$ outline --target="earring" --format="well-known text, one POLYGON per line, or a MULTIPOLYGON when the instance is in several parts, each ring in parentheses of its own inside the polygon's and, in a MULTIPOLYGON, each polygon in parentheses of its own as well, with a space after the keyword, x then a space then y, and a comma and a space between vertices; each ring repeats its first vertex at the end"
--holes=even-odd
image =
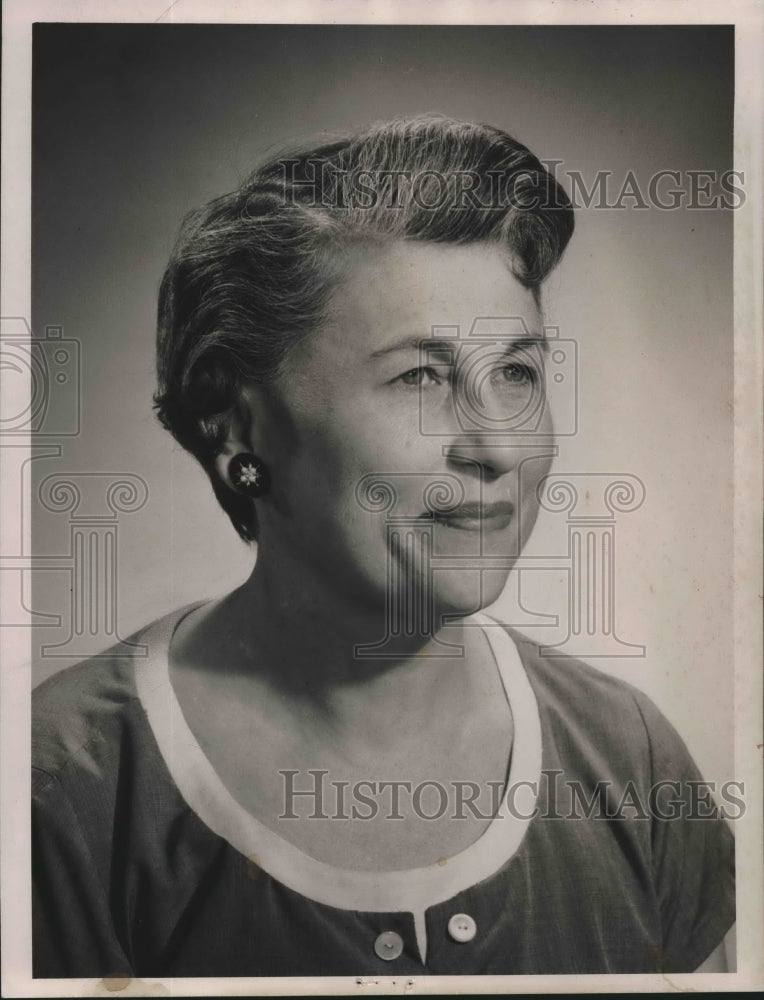
POLYGON ((231 459, 228 469, 230 478, 237 491, 244 495, 252 498, 260 496, 267 492, 269 485, 269 477, 267 467, 261 460, 251 453, 241 453, 236 455, 231 459))

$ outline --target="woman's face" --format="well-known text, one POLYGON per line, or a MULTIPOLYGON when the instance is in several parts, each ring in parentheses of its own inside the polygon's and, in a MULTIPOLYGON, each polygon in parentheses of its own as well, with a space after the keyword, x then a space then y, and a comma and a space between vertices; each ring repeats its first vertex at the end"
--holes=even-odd
POLYGON ((383 603, 386 593, 414 580, 431 589, 437 607, 464 615, 494 601, 502 591, 511 565, 531 532, 538 510, 537 485, 549 468, 551 421, 544 394, 541 316, 531 293, 514 278, 498 248, 488 245, 451 246, 399 241, 387 248, 357 249, 343 261, 342 277, 330 301, 325 326, 298 345, 282 378, 262 395, 254 413, 253 445, 270 467, 272 490, 258 508, 261 559, 294 566, 351 600, 383 603), (504 557, 500 565, 488 566, 487 557, 504 557))

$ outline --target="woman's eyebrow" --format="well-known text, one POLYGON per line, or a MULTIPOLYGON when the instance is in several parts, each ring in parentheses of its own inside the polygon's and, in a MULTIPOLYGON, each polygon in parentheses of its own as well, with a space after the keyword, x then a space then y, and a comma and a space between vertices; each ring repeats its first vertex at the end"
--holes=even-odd
POLYGON ((454 358, 454 353, 464 346, 478 346, 482 343, 489 344, 502 344, 507 354, 521 350, 540 349, 545 353, 549 351, 549 340, 542 335, 513 338, 492 337, 439 340, 413 335, 373 352, 368 357, 375 359, 400 351, 415 350, 425 353, 429 357, 442 354, 446 363, 454 358))
POLYGON ((550 348, 548 338, 542 335, 534 336, 524 337, 513 340, 507 339, 506 344, 505 353, 512 353, 519 350, 540 349, 543 353, 548 353, 550 348))
POLYGON ((459 340, 436 340, 421 336, 413 335, 373 352, 368 357, 375 359, 396 352, 408 350, 424 351, 452 355, 455 347, 459 346, 459 340))

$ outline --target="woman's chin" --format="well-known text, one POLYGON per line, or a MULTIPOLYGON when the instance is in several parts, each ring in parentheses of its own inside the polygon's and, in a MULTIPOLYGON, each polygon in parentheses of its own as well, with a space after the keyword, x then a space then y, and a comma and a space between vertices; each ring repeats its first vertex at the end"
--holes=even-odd
POLYGON ((464 617, 478 612, 497 601, 504 589, 509 574, 509 570, 461 570, 441 570, 435 574, 434 587, 435 605, 440 616, 457 617, 464 617))

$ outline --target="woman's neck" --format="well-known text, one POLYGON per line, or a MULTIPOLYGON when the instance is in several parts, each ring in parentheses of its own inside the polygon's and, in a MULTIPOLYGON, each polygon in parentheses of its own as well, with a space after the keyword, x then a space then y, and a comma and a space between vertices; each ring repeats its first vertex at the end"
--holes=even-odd
POLYGON ((386 643, 383 655, 365 655, 358 649, 383 640, 388 633, 384 600, 375 605, 372 601, 349 600, 321 581, 310 579, 309 571, 287 573, 283 561, 273 573, 267 560, 261 560, 243 586, 196 616, 192 614, 173 640, 173 658, 200 670, 239 674, 245 688, 249 679, 259 689, 264 685, 313 726, 328 727, 343 739, 362 729, 364 740, 382 745, 432 724, 432 718, 455 718, 455 705, 467 711, 496 681, 492 657, 481 634, 458 623, 440 629, 437 635, 419 635, 386 643))
POLYGON ((232 596, 230 611, 234 634, 245 637, 260 654, 257 661, 277 665, 279 682, 286 685, 296 681, 301 688, 308 682, 324 687, 365 684, 379 676, 416 670, 422 660, 454 655, 452 644, 460 644, 463 629, 459 623, 443 627, 440 623, 446 608, 432 614, 432 622, 415 622, 405 629, 393 627, 386 597, 360 581, 341 580, 327 567, 316 568, 311 562, 300 560, 292 566, 289 552, 271 552, 263 546, 250 578, 232 596))

